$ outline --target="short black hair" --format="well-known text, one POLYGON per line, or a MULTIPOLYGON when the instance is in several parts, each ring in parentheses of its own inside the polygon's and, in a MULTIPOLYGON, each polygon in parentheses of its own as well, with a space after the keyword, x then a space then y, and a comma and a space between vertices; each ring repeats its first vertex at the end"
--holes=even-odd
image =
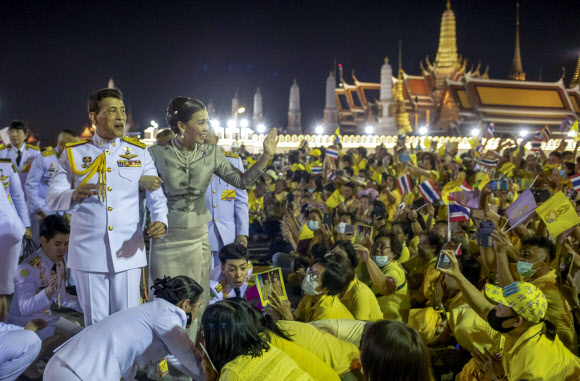
POLYGON ((246 247, 239 243, 233 243, 224 246, 219 252, 219 258, 222 265, 226 264, 227 260, 236 260, 243 259, 248 260, 248 251, 246 247))
POLYGON ((321 284, 322 287, 328 289, 328 294, 332 296, 337 295, 344 291, 348 284, 346 274, 346 270, 344 266, 340 263, 336 261, 331 256, 321 258, 315 261, 315 264, 318 263, 323 266, 325 270, 322 277, 321 284))
POLYGON ((203 293, 203 289, 196 281, 189 277, 185 276, 178 276, 174 277, 166 276, 162 279, 159 278, 154 280, 154 284, 151 288, 155 296, 155 297, 163 299, 170 303, 175 305, 188 299, 189 299, 192 305, 195 305, 200 299, 203 293))
POLYGON ((106 98, 113 98, 123 100, 123 95, 120 89, 116 88, 106 88, 95 91, 89 98, 88 101, 88 112, 91 113, 91 112, 98 113, 100 110, 101 105, 101 101, 106 98))
POLYGON ((422 235, 424 235, 427 237, 429 246, 433 247, 435 250, 435 255, 437 255, 441 250, 444 244, 444 238, 435 231, 431 229, 422 233, 422 235))
POLYGON ((417 331, 403 323, 391 320, 383 320, 372 324, 365 334, 361 344, 361 354, 360 359, 366 380, 373 381, 385 379, 385 375, 389 375, 387 379, 405 381, 426 381, 431 380, 431 362, 429 352, 417 331))
POLYGON ((358 256, 355 251, 353 245, 350 241, 346 240, 340 240, 335 243, 334 247, 339 247, 346 252, 347 256, 350 261, 351 265, 354 268, 352 269, 357 268, 358 264, 358 256))
POLYGON ((320 218, 322 221, 324 218, 323 211, 317 208, 310 208, 307 213, 307 218, 310 214, 311 213, 316 213, 320 218))
POLYGON ((270 339, 274 335, 286 340, 292 341, 290 335, 284 330, 279 327, 278 326, 270 315, 266 313, 262 313, 258 308, 252 305, 247 301, 243 298, 233 297, 225 300, 229 303, 235 303, 246 309, 250 317, 254 319, 255 325, 259 327, 261 333, 265 335, 270 339))
POLYGON ((355 277, 354 268, 352 267, 352 263, 349 258, 346 258, 340 255, 332 254, 327 257, 336 262, 341 266, 344 268, 344 273, 347 287, 353 281, 355 277))
POLYGON ((358 153, 362 158, 366 158, 368 150, 364 147, 361 146, 356 149, 358 153))
POLYGON ((329 192, 332 193, 337 189, 336 185, 333 183, 329 183, 324 186, 324 190, 329 192))
POLYGON ((225 365, 239 356, 248 356, 255 358, 262 356, 262 352, 270 350, 270 345, 267 338, 260 334, 262 329, 256 322, 248 310, 238 303, 231 303, 227 300, 223 300, 208 306, 203 314, 201 322, 201 328, 205 341, 207 351, 218 372, 222 370, 225 365))
POLYGON ((552 151, 550 154, 550 155, 554 155, 555 156, 561 160, 562 158, 562 154, 560 152, 556 151, 552 151))
POLYGON ((20 120, 15 120, 10 123, 8 130, 22 130, 26 135, 28 131, 28 129, 26 123, 20 120))
POLYGON ((353 163, 352 156, 349 154, 345 154, 347 155, 342 156, 341 161, 344 162, 348 162, 351 166, 353 163))
POLYGON ((548 253, 551 261, 555 260, 556 254, 556 247, 548 238, 544 237, 534 237, 536 236, 527 238, 522 241, 522 247, 529 246, 534 246, 539 247, 546 250, 548 253))
POLYGON ((353 176, 354 174, 354 169, 351 167, 345 167, 344 170, 348 175, 349 176, 353 176))
POLYGON ((355 191, 357 187, 355 183, 351 182, 346 182, 348 183, 344 184, 344 187, 348 187, 352 189, 354 190, 352 191, 355 191))
POLYGON ((80 135, 74 131, 70 129, 62 129, 60 132, 60 134, 66 134, 73 137, 77 137, 80 135))
POLYGON ((356 221, 356 217, 355 213, 351 212, 342 211, 344 212, 338 212, 338 217, 347 216, 351 219, 351 224, 355 224, 353 223, 356 221))
POLYGON ((377 235, 374 240, 374 242, 378 241, 378 239, 382 238, 386 238, 390 239, 391 249, 395 255, 395 260, 398 260, 401 256, 402 254, 403 244, 392 231, 385 231, 387 232, 382 232, 377 235))
POLYGON ((67 235, 70 234, 70 226, 66 219, 58 214, 53 214, 48 216, 40 223, 39 234, 40 237, 44 237, 48 241, 52 240, 56 234, 63 234, 67 235))
POLYGON ((324 257, 328 252, 328 249, 324 243, 317 243, 312 246, 312 247, 310 251, 311 256, 316 259, 324 257))

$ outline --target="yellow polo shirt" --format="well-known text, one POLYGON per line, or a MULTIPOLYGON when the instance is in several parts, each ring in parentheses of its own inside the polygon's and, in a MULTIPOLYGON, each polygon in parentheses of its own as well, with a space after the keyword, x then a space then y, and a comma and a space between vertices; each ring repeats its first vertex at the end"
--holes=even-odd
POLYGON ((424 278, 422 283, 419 288, 413 295, 416 301, 421 302, 426 302, 425 306, 431 306, 433 301, 434 295, 434 287, 442 273, 435 268, 437 257, 434 257, 426 264, 424 272, 424 278))
POLYGON ((410 308, 410 299, 408 291, 408 287, 404 270, 398 262, 394 260, 386 266, 380 269, 384 275, 394 280, 396 287, 395 292, 389 295, 381 295, 373 283, 371 289, 377 298, 381 310, 383 314, 383 318, 387 320, 395 320, 403 322, 407 322, 410 308))
POLYGON ((552 342, 543 334, 544 324, 540 323, 531 327, 519 337, 513 346, 509 349, 506 347, 503 354, 502 360, 506 376, 510 380, 520 380, 524 379, 533 380, 541 380, 576 381, 580 379, 580 359, 572 354, 563 344, 557 336, 552 342))
POLYGON ((355 319, 349 311, 340 301, 338 296, 325 295, 321 296, 319 300, 315 302, 313 297, 309 295, 305 295, 294 312, 294 318, 299 321, 306 322, 329 319, 355 319))
POLYGON ((340 300, 345 307, 349 310, 356 320, 369 321, 383 320, 383 314, 376 297, 369 287, 357 279, 355 278, 349 285, 340 298, 340 300))
POLYGON ((318 329, 314 326, 309 324, 293 321, 284 321, 280 320, 276 324, 292 338, 294 343, 303 348, 307 348, 315 355, 329 365, 337 374, 341 375, 361 366, 359 360, 360 355, 358 347, 350 343, 340 340, 331 334, 318 329))

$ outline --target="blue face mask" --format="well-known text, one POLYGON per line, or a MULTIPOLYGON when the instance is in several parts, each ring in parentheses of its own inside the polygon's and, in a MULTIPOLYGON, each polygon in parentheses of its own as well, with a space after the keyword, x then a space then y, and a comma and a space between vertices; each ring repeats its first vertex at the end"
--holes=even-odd
POLYGON ((319 229, 319 225, 318 221, 309 221, 307 222, 307 226, 311 231, 315 231, 319 229))
POLYGON ((517 271, 522 277, 526 278, 530 278, 538 269, 533 269, 533 266, 538 263, 542 262, 546 258, 542 258, 542 259, 533 263, 524 262, 522 261, 518 261, 517 266, 517 271))
POLYGON ((387 266, 391 261, 388 256, 372 256, 372 260, 377 264, 377 266, 382 268, 383 267, 387 266))

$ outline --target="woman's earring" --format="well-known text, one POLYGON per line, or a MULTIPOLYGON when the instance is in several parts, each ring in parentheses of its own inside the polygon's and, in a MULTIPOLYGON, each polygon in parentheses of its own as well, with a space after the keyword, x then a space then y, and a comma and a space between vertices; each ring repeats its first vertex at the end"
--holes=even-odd
POLYGON ((184 130, 182 130, 181 135, 181 139, 185 138, 184 137, 184 130))

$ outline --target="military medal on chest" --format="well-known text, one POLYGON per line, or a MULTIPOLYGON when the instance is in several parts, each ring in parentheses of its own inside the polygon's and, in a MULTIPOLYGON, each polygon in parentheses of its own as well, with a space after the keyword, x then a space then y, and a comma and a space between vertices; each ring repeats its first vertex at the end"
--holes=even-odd
POLYGON ((83 160, 83 164, 80 166, 83 168, 87 168, 91 165, 92 159, 91 157, 83 157, 82 162, 83 160))
POLYGON ((129 147, 124 147, 125 153, 126 154, 122 155, 119 156, 128 160, 130 160, 133 158, 137 157, 139 155, 135 155, 131 154, 131 152, 133 149, 129 147))

